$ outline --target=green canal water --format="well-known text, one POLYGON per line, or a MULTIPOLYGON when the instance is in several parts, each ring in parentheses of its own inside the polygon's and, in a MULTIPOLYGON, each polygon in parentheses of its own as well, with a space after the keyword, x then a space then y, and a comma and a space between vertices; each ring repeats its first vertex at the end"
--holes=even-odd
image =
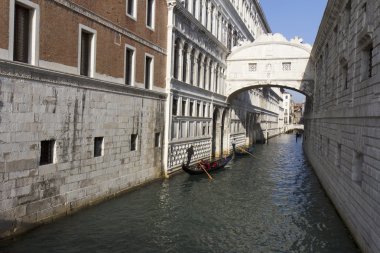
POLYGON ((270 140, 268 144, 255 146, 254 155, 258 158, 246 157, 233 160, 224 170, 212 174, 215 180, 209 181, 206 175, 192 176, 183 173, 170 179, 153 183, 117 198, 59 220, 51 224, 45 225, 15 239, 0 242, 0 252, 16 253, 21 252, 62 252, 66 253, 81 252, 187 252, 191 253, 222 252, 321 252, 343 253, 359 252, 349 233, 322 188, 312 169, 308 164, 303 153, 301 141, 296 142, 295 135, 284 135, 270 140))

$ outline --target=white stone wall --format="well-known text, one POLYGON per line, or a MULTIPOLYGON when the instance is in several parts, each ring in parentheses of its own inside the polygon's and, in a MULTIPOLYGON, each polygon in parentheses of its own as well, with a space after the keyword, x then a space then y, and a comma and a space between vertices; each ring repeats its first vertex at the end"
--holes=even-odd
POLYGON ((342 217, 348 226, 363 252, 380 252, 380 91, 380 2, 375 0, 363 1, 350 1, 351 5, 346 1, 329 1, 312 53, 316 63, 316 78, 313 103, 308 102, 306 109, 306 119, 304 147, 309 159, 328 194, 342 217), (371 62, 367 55, 372 47, 371 62), (372 74, 367 68, 372 65, 372 74))
POLYGON ((81 77, 74 77, 16 64, 0 62, 0 118, 0 210, 1 224, 0 236, 5 236, 22 231, 26 228, 72 211, 161 176, 161 146, 155 147, 155 133, 164 133, 164 95, 81 77), (41 140, 56 140, 54 163, 40 166, 41 140), (102 156, 94 158, 94 137, 104 137, 104 150, 102 156), (131 134, 138 134, 137 151, 131 151, 131 134))

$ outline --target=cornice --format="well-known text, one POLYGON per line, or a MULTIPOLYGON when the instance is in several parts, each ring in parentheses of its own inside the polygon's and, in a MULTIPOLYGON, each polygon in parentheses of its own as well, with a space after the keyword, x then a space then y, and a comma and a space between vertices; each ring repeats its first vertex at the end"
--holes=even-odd
POLYGON ((345 5, 347 1, 337 0, 329 0, 325 10, 324 13, 313 47, 311 53, 312 58, 316 58, 320 54, 321 50, 323 47, 330 32, 332 32, 331 26, 332 28, 334 24, 339 18, 339 12, 345 5))
POLYGON ((162 100, 166 98, 167 94, 160 92, 139 88, 132 86, 123 85, 116 83, 101 80, 82 76, 74 75, 56 71, 45 69, 31 65, 10 61, 0 60, 0 78, 14 78, 50 84, 53 85, 85 89, 131 96, 162 100))

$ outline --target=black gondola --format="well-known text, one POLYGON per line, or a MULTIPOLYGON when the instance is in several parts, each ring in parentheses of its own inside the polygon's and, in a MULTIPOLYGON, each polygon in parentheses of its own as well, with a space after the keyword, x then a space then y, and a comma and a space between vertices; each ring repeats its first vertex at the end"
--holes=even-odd
POLYGON ((235 157, 247 156, 253 153, 253 147, 247 148, 239 148, 239 150, 236 150, 235 145, 234 143, 233 145, 233 152, 235 157))
POLYGON ((208 172, 213 171, 220 169, 222 169, 232 158, 232 154, 228 156, 227 157, 218 159, 213 161, 201 161, 195 164, 191 165, 188 164, 190 163, 184 164, 183 162, 182 166, 182 169, 189 174, 194 175, 202 174, 205 173, 204 169, 208 172))

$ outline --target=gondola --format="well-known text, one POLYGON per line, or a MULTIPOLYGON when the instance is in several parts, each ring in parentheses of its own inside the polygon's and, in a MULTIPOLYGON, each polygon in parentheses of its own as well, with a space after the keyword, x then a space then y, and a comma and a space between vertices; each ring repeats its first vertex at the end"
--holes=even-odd
POLYGON ((235 145, 233 145, 233 153, 235 157, 239 157, 248 156, 253 153, 253 147, 247 148, 239 148, 239 150, 236 150, 235 145))
POLYGON ((223 168, 232 158, 232 154, 226 157, 211 161, 201 161, 195 164, 191 165, 189 165, 189 161, 187 164, 183 163, 182 165, 182 169, 186 172, 191 175, 196 175, 205 173, 204 169, 208 172, 218 170, 223 168))

